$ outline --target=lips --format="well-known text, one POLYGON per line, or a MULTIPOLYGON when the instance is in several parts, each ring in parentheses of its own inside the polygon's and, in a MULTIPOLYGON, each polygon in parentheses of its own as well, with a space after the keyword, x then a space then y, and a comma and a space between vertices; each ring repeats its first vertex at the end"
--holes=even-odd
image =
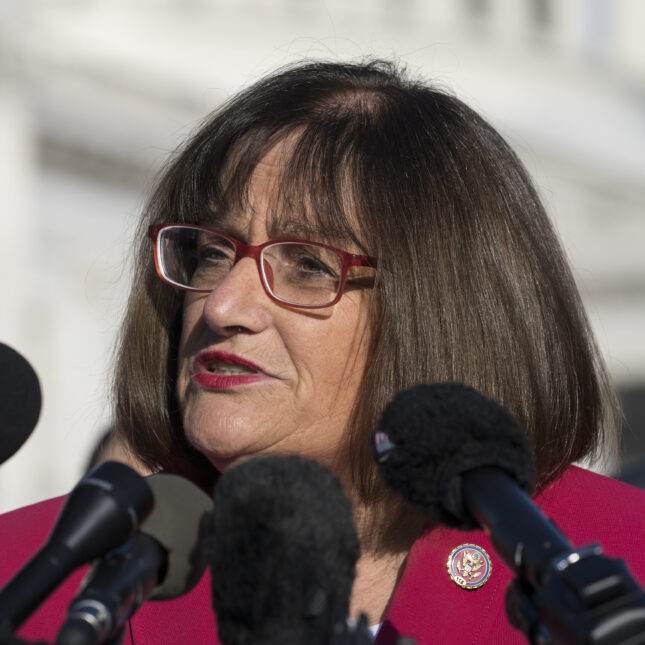
POLYGON ((193 381, 205 388, 221 390, 254 383, 267 377, 266 373, 257 365, 239 356, 218 350, 200 352, 194 362, 193 381))

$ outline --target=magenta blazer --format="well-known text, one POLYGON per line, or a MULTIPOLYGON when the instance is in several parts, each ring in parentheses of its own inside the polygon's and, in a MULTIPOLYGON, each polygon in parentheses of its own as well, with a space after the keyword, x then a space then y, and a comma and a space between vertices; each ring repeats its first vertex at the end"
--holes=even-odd
MULTIPOLYGON (((397 635, 413 636, 420 645, 522 644, 526 642, 521 634, 507 623, 504 606, 505 589, 512 576, 495 552, 488 538, 482 531, 462 532, 440 528, 427 532, 414 544, 376 640, 376 645, 394 645, 397 635), (454 549, 463 544, 474 544, 485 550, 490 557, 490 576, 483 586, 471 590, 460 587, 448 574, 447 561, 454 549)), ((597 541, 608 556, 625 558, 633 575, 645 586, 645 491, 572 466, 565 474, 537 497, 536 501, 577 547, 597 541)), ((210 578, 208 572, 192 592, 176 600, 146 603, 130 622, 124 641, 125 645, 219 645, 210 596, 210 578)), ((61 497, 14 511, 0 517, 0 584, 4 584, 37 549, 44 541, 62 504, 61 497)), ((53 643, 67 607, 78 587, 84 571, 78 571, 71 575, 61 586, 32 616, 18 634, 29 640, 43 639, 53 643)))

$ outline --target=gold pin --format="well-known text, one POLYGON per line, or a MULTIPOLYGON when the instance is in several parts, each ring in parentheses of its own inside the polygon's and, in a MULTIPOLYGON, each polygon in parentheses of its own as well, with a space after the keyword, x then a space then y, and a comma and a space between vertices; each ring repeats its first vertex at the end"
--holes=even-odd
POLYGON ((472 590, 482 587, 488 580, 492 571, 492 563, 488 554, 482 547, 472 544, 462 544, 457 547, 451 552, 447 562, 447 568, 450 578, 459 586, 464 589, 472 590))

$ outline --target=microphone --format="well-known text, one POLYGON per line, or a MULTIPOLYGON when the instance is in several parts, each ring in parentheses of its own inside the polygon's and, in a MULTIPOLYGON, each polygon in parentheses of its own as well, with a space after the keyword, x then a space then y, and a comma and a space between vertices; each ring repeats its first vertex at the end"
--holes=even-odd
POLYGON ((1 430, 0 453, 0 463, 4 463, 26 442, 37 424, 41 408, 41 390, 38 378, 34 370, 27 360, 15 350, 0 342, 0 426, 1 430))
POLYGON ((498 403, 462 384, 444 383, 418 386, 398 393, 385 409, 378 427, 372 436, 375 457, 382 477, 387 484, 435 523, 462 530, 469 530, 482 527, 488 531, 494 546, 509 566, 538 583, 554 555, 572 549, 571 545, 528 497, 534 486, 534 469, 530 444, 525 432, 511 414, 498 403))
POLYGON ((346 643, 372 643, 363 619, 359 621, 361 632, 350 635, 347 623, 349 603, 359 548, 350 505, 339 482, 327 468, 313 461, 297 456, 274 456, 251 459, 226 471, 217 483, 215 494, 211 564, 213 605, 217 618, 219 637, 224 645, 286 645, 346 643))
POLYGON ((464 384, 419 385, 397 394, 384 411, 379 426, 372 436, 375 457, 383 481, 436 523, 463 530, 481 527, 488 532, 495 549, 517 577, 507 589, 506 608, 511 625, 522 630, 531 643, 593 643, 614 645, 640 642, 645 632, 645 595, 634 580, 622 560, 605 558, 598 544, 575 550, 569 541, 532 501, 528 495, 533 488, 534 471, 528 438, 513 416, 499 404, 464 384))
POLYGON ((0 592, 0 627, 16 630, 53 589, 73 570, 123 543, 135 533, 140 523, 149 513, 153 504, 153 497, 150 488, 143 478, 130 468, 117 462, 105 462, 81 480, 70 493, 45 544, 0 592))
POLYGON ((169 474, 156 474, 147 478, 155 500, 154 509, 131 540, 97 561, 83 583, 80 591, 70 606, 67 617, 58 634, 56 645, 97 645, 117 639, 127 621, 146 599, 163 600, 174 598, 190 591, 200 579, 207 565, 206 540, 213 504, 212 499, 199 488, 184 478, 169 474))

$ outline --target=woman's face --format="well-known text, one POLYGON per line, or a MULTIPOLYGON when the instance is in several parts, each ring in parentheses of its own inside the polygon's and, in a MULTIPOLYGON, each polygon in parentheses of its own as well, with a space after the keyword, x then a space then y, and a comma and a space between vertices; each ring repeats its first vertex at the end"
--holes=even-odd
MULTIPOLYGON (((183 323, 180 344, 177 388, 186 439, 221 471, 241 459, 264 454, 299 454, 314 458, 338 470, 342 468, 348 436, 347 422, 364 372, 368 344, 367 311, 370 292, 366 289, 347 290, 335 306, 317 310, 296 309, 271 301, 262 287, 254 258, 242 258, 216 290, 206 294, 186 293, 183 308, 183 323)), ((276 146, 257 167, 251 181, 248 211, 218 226, 247 244, 259 244, 269 239, 266 216, 274 185, 279 175, 281 146, 276 146)), ((312 238, 304 234, 289 232, 293 237, 312 238)), ((305 223, 291 220, 295 228, 305 223)), ((344 246, 345 250, 359 252, 355 248, 344 246)))

